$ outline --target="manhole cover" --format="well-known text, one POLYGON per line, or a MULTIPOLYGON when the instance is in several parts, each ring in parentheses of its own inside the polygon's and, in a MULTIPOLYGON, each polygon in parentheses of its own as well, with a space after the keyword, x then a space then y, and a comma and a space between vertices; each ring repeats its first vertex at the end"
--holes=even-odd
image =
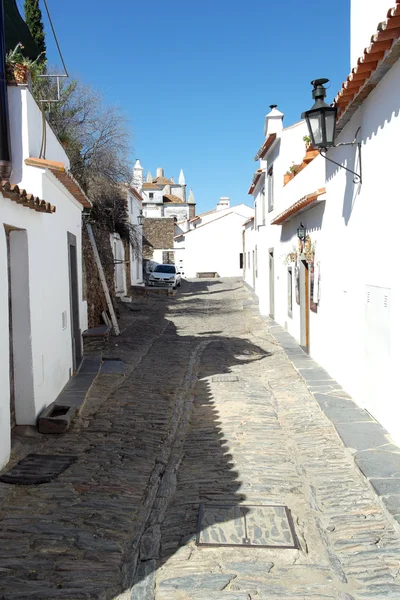
POLYGON ((212 382, 235 382, 239 380, 238 376, 232 375, 217 375, 212 377, 212 382))
POLYGON ((0 477, 1 482, 12 484, 27 485, 34 485, 49 482, 59 475, 77 460, 77 456, 55 455, 49 455, 29 454, 17 464, 9 471, 0 477))
POLYGON ((196 543, 200 546, 237 546, 279 548, 299 548, 290 511, 286 506, 270 505, 229 505, 201 504, 199 513, 196 543))

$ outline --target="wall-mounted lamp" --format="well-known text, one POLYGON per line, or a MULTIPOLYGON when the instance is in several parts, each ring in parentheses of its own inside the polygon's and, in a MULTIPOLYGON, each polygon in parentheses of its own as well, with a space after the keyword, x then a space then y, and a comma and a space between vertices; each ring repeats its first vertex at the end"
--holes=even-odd
POLYGON ((297 229, 297 236, 300 241, 304 243, 306 239, 306 229, 303 223, 301 222, 299 227, 297 229))
POLYGON ((311 109, 303 113, 302 117, 306 120, 313 147, 319 150, 320 154, 327 160, 348 171, 354 175, 353 183, 362 183, 361 156, 361 143, 357 141, 357 136, 361 128, 356 131, 355 139, 351 142, 335 144, 337 107, 330 106, 323 100, 326 96, 326 89, 324 85, 330 80, 323 78, 314 80, 310 83, 313 87, 312 96, 315 102, 311 109), (327 149, 331 147, 345 146, 347 145, 356 145, 358 149, 359 163, 360 172, 357 173, 326 156, 327 149))
POLYGON ((144 211, 140 210, 140 214, 137 217, 137 221, 139 226, 142 226, 144 222, 144 218, 146 218, 143 216, 143 212, 144 211))

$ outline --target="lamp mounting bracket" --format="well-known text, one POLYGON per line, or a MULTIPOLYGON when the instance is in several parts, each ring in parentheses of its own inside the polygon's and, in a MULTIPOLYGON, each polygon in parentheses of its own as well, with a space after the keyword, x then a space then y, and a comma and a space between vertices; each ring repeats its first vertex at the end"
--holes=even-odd
POLYGON ((346 167, 330 158, 326 155, 327 149, 320 149, 319 151, 321 155, 328 161, 353 174, 353 183, 358 184, 362 184, 362 173, 361 150, 361 142, 357 141, 357 137, 360 131, 361 127, 359 127, 356 132, 354 140, 351 142, 340 142, 332 147, 349 146, 357 146, 358 151, 358 155, 359 171, 358 173, 346 167))

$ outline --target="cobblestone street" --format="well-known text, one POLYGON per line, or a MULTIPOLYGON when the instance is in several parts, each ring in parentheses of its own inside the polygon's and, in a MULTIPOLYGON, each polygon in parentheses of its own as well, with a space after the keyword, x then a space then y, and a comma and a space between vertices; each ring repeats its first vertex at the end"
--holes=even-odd
POLYGON ((36 486, 16 486, 0 483, 0 596, 1 600, 37 599, 166 600, 379 600, 400 598, 400 537, 397 523, 386 511, 329 420, 256 309, 250 295, 239 279, 185 282, 176 297, 154 296, 139 298, 122 313, 120 338, 111 338, 105 356, 119 358, 125 362, 126 376, 101 374, 95 380, 78 419, 66 435, 45 436, 26 429, 17 432, 12 462, 30 453, 78 455, 78 460, 52 482, 36 486), (293 521, 293 531, 280 508, 268 521, 262 509, 250 510, 250 506, 286 506, 293 521), (199 507, 202 503, 209 519, 198 524, 199 507), (208 513, 211 505, 229 505, 230 510, 208 513), (245 545, 225 546, 229 538, 237 543, 245 545), (196 536, 208 545, 196 545, 196 536))

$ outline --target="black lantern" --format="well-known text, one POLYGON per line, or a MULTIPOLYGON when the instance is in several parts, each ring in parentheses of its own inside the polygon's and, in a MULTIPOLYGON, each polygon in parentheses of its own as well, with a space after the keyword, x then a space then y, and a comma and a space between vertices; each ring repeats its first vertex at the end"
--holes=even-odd
POLYGON ((301 222, 299 227, 297 229, 297 235, 300 241, 302 241, 304 244, 306 237, 306 229, 303 223, 301 222))
POLYGON ((142 226, 144 221, 143 211, 141 210, 140 209, 140 213, 137 217, 137 221, 139 226, 142 226))
POLYGON ((313 87, 312 95, 315 102, 311 109, 305 112, 304 114, 309 131, 313 147, 317 149, 321 149, 325 150, 330 147, 334 146, 337 112, 337 108, 328 105, 324 100, 326 96, 326 88, 323 86, 330 80, 326 79, 317 79, 310 82, 313 87))

